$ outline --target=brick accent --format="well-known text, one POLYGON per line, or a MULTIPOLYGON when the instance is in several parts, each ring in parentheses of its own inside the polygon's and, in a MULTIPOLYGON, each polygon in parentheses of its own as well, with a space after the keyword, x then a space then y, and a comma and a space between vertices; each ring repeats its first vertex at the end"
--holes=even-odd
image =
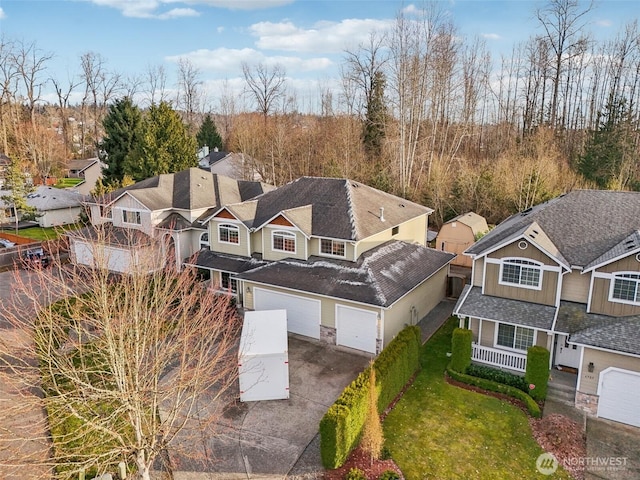
POLYGON ((336 345, 336 329, 333 327, 329 327, 322 325, 320 327, 320 341, 332 345, 336 345))
POLYGON ((593 416, 597 416, 598 402, 599 396, 580 392, 576 392, 575 403, 576 408, 585 412, 589 415, 593 416))

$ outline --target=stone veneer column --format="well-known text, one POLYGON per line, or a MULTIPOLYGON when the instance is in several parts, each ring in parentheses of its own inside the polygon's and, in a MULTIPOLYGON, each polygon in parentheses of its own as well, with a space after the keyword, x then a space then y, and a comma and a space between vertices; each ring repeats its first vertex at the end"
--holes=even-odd
POLYGON ((336 345, 336 329, 333 327, 329 327, 322 325, 320 327, 320 341, 332 345, 336 345))
POLYGON ((587 394, 580 392, 576 392, 575 403, 576 408, 581 410, 592 416, 596 416, 598 407, 598 395, 587 394))

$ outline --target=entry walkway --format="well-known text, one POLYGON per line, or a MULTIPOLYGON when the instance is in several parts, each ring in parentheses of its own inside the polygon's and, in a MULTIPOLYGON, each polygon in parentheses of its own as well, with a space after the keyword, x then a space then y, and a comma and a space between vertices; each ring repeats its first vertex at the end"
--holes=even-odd
POLYGON ((442 301, 424 317, 418 322, 418 326, 421 328, 422 334, 422 343, 424 344, 446 321, 451 315, 456 302, 456 299, 446 299, 442 300, 442 301))

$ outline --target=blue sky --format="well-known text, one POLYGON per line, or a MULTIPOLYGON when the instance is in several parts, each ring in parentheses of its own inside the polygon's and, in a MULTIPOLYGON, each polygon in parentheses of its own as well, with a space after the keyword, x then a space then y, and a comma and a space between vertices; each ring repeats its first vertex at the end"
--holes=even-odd
MULTIPOLYGON (((370 31, 388 27, 400 9, 419 9, 421 4, 386 0, 49 0, 0 0, 0 33, 6 37, 36 43, 41 50, 54 53, 55 57, 48 64, 51 75, 62 81, 79 75, 80 55, 88 51, 99 53, 105 60, 109 69, 127 75, 141 75, 150 66, 163 65, 169 75, 168 88, 175 88, 176 61, 186 57, 199 69, 213 107, 224 80, 236 92, 241 88, 241 62, 279 63, 285 66, 290 87, 296 91, 301 101, 305 102, 304 90, 317 91, 319 84, 329 84, 337 78, 343 50, 366 40, 370 31)), ((452 0, 441 4, 458 28, 461 37, 483 37, 496 62, 500 53, 508 53, 514 45, 538 31, 534 16, 535 7, 541 2, 518 0, 504 1, 452 0)), ((601 0, 590 16, 589 28, 597 38, 613 38, 626 22, 638 16, 640 8, 635 0, 601 0)))

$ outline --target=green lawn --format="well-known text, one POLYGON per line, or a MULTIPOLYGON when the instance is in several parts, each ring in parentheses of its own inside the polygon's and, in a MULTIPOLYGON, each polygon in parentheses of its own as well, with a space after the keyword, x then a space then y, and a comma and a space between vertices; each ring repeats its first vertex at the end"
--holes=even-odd
POLYGON ((423 368, 412 385, 384 422, 385 443, 407 480, 440 479, 493 479, 572 478, 560 468, 553 476, 545 476, 537 472, 535 464, 537 458, 543 451, 532 436, 527 417, 522 411, 509 403, 447 384, 444 379, 443 373, 449 360, 446 354, 450 349, 451 334, 458 322, 449 320, 427 343, 423 348, 421 359, 423 368))
POLYGON ((54 186, 57 188, 66 188, 73 187, 84 181, 84 179, 82 178, 70 178, 66 177, 64 178, 60 178, 54 186))
POLYGON ((55 239, 62 235, 65 231, 80 228, 82 224, 74 224, 70 225, 66 225, 58 227, 43 228, 39 227, 33 227, 19 230, 18 234, 23 237, 29 238, 38 241, 55 239))

